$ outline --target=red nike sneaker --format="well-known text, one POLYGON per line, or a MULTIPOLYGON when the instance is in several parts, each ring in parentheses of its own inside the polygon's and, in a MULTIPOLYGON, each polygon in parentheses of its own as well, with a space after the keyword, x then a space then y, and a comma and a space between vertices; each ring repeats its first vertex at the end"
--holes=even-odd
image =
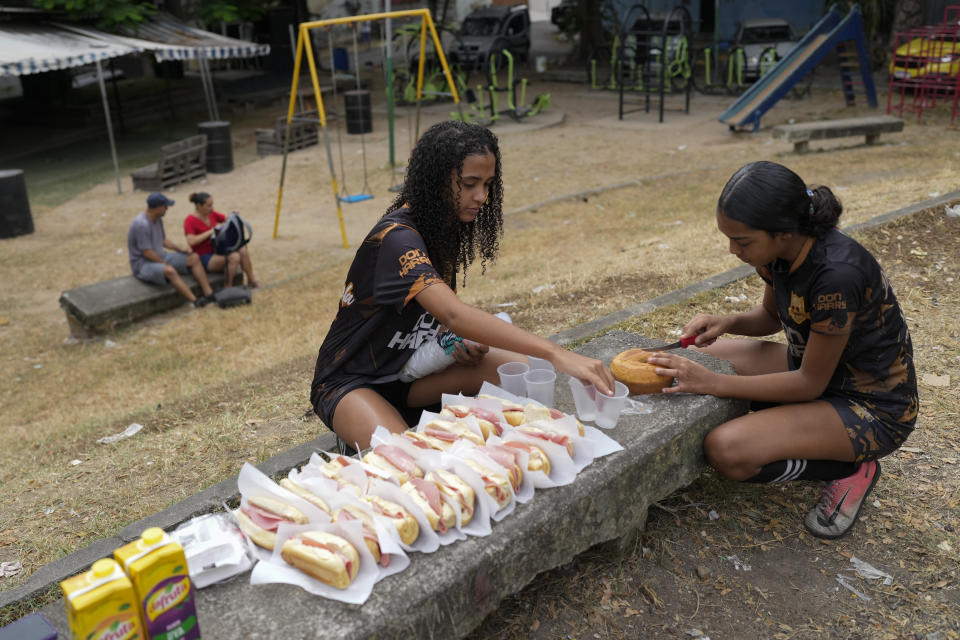
POLYGON ((806 514, 804 525, 814 536, 831 539, 845 535, 855 522, 866 499, 874 487, 880 475, 880 466, 877 461, 863 462, 854 474, 848 477, 831 481, 825 485, 820 502, 806 514))

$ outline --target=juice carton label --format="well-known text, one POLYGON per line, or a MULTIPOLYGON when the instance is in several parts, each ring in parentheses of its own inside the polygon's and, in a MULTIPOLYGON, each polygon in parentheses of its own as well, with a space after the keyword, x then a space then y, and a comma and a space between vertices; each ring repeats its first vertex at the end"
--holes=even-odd
POLYGON ((199 640, 200 634, 196 613, 193 589, 189 577, 186 560, 182 548, 159 528, 152 528, 145 531, 142 537, 116 550, 115 555, 130 576, 140 609, 146 637, 156 640, 199 640))
POLYGON ((189 639, 200 638, 190 581, 187 576, 175 576, 158 582, 144 600, 145 623, 150 637, 154 640, 175 640, 180 638, 189 639))
POLYGON ((86 638, 86 640, 131 640, 144 637, 140 634, 139 621, 135 611, 132 611, 125 615, 119 615, 101 621, 86 638))
POLYGON ((137 605, 137 599, 130 580, 113 560, 105 559, 96 562, 89 571, 65 580, 61 584, 67 605, 68 618, 72 635, 81 640, 136 640, 145 639, 144 631, 137 605))

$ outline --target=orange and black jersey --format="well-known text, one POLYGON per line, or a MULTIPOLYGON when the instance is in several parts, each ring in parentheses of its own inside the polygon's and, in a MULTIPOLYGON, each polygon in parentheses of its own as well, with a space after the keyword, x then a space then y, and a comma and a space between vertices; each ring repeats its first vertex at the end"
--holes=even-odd
POLYGON ((408 209, 403 208, 385 215, 367 236, 358 250, 348 272, 336 316, 319 350, 310 398, 323 419, 328 419, 320 410, 320 404, 328 406, 330 414, 342 395, 359 386, 393 381, 413 352, 426 340, 436 338, 440 323, 416 301, 415 297, 426 288, 443 280, 431 263, 423 240, 408 209))
POLYGON ((823 239, 809 238, 793 264, 780 260, 756 269, 760 277, 773 287, 777 314, 785 332, 788 343, 788 364, 791 371, 799 368, 811 332, 827 334, 849 334, 849 339, 824 395, 845 396, 906 426, 913 426, 918 406, 916 378, 911 340, 907 324, 889 281, 874 257, 861 245, 835 228, 823 239))

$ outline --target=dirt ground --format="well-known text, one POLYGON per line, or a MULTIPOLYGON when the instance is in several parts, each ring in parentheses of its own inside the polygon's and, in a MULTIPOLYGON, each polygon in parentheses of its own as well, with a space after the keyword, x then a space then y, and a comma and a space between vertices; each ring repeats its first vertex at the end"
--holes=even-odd
MULTIPOLYGON (((5 241, 0 256, 0 406, 0 562, 21 561, 22 572, 0 580, 0 590, 19 585, 38 567, 237 472, 243 461, 261 461, 326 429, 308 413, 307 392, 317 348, 330 321, 352 250, 388 204, 397 177, 388 167, 385 111, 376 104, 373 135, 341 137, 348 193, 362 189, 364 148, 372 200, 342 208, 349 249, 343 248, 322 146, 290 156, 280 215, 276 215, 281 158, 252 159, 253 129, 273 121, 281 107, 246 114, 233 136, 244 165, 168 193, 178 202, 168 215, 167 232, 178 238, 190 191, 209 191, 220 210, 238 209, 254 224, 253 256, 258 278, 268 283, 248 310, 179 309, 92 341, 71 341, 57 299, 65 289, 128 273, 124 240, 129 219, 142 208, 144 193, 130 191, 129 177, 120 196, 110 178, 63 203, 34 208, 35 234, 5 241), (146 425, 140 436, 106 448, 95 441, 134 422, 146 425)), ((754 488, 725 483, 711 473, 651 511, 646 533, 630 556, 587 553, 571 565, 542 575, 527 590, 510 599, 473 635, 477 638, 736 637, 880 637, 889 626, 891 637, 957 638, 957 476, 956 379, 945 388, 924 386, 924 428, 885 468, 875 507, 850 537, 832 545, 813 541, 797 524, 816 496, 814 487, 754 488), (848 568, 853 555, 895 576, 892 586, 867 583, 848 568), (855 596, 834 578, 841 571, 871 602, 855 596)), ((662 125, 651 112, 616 119, 616 96, 575 85, 540 82, 529 89, 553 93, 551 112, 564 114, 561 125, 543 129, 498 125, 504 164, 506 232, 499 260, 483 276, 475 265, 460 295, 490 311, 509 310, 518 325, 545 336, 670 291, 736 265, 712 223, 713 207, 723 183, 736 168, 757 158, 785 162, 812 183, 830 184, 844 201, 847 226, 957 188, 960 149, 942 111, 869 147, 852 138, 812 145, 823 150, 798 157, 766 131, 734 134, 716 120, 731 98, 695 95, 689 115, 669 110, 662 125)), ((910 321, 931 326, 914 348, 935 358, 940 376, 957 364, 956 308, 956 285, 945 282, 960 247, 957 223, 941 217, 871 236, 898 291, 909 289, 910 321), (905 241, 922 233, 922 247, 905 241)), ((764 124, 873 113, 862 108, 845 109, 839 91, 815 88, 812 99, 782 102, 765 117, 764 124)), ((693 311, 684 306, 642 318, 627 327, 645 335, 665 336, 693 311)), ((398 111, 397 158, 410 152, 413 112, 398 111)), ((725 296, 756 294, 748 280, 698 300, 701 305, 723 305, 725 296)), ((449 114, 450 105, 425 108, 421 128, 449 114)), ((338 135, 332 131, 333 153, 339 165, 338 135)), ((0 613, 0 623, 26 611, 0 613)))

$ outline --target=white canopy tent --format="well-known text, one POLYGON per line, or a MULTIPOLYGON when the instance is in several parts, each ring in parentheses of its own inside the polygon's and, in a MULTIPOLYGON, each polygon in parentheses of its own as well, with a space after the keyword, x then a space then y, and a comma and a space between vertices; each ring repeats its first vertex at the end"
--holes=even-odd
POLYGON ((159 14, 139 27, 135 35, 116 35, 89 28, 57 23, 0 22, 0 77, 26 75, 70 68, 95 63, 119 193, 122 189, 108 102, 101 63, 105 59, 147 51, 153 52, 157 61, 197 59, 211 120, 219 119, 208 60, 268 55, 269 46, 231 38, 184 25, 168 15, 159 14))

